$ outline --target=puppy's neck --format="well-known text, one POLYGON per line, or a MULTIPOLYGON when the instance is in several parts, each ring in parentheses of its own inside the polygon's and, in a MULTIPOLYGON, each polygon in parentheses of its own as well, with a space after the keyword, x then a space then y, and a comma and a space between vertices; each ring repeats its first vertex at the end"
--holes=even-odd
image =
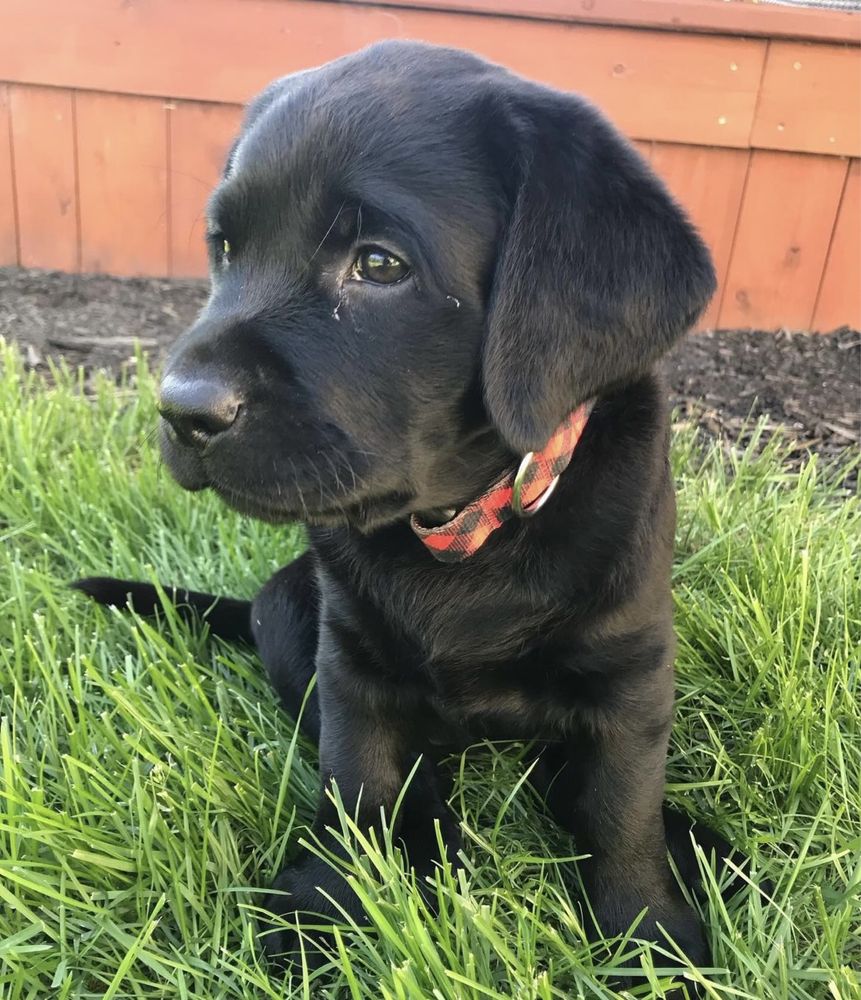
POLYGON ((467 436, 449 451, 441 449, 432 455, 423 473, 423 486, 420 493, 416 495, 411 513, 419 515, 425 524, 442 524, 483 494, 508 471, 515 467, 520 459, 504 444, 496 431, 490 427, 485 427, 467 436))

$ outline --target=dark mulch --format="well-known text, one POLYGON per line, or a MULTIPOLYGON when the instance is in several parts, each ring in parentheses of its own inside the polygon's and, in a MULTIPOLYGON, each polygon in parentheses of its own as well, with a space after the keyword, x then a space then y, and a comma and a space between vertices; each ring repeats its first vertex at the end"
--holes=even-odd
MULTIPOLYGON (((681 420, 695 422, 707 436, 722 435, 731 443, 744 441, 752 417, 767 417, 769 431, 783 425, 796 441, 798 458, 811 448, 831 459, 857 453, 861 436, 861 333, 845 329, 825 336, 751 331, 717 331, 689 337, 666 362, 673 402, 679 409, 681 420)), ((47 371, 46 360, 62 358, 91 372, 100 369, 115 371, 133 356, 136 339, 156 361, 206 301, 205 282, 114 278, 0 269, 0 336, 19 342, 30 366, 47 371)))
MULTIPOLYGON (((799 461, 808 450, 815 450, 828 460, 858 456, 861 439, 861 332, 845 329, 825 335, 783 332, 741 331, 711 331, 688 337, 666 361, 672 400, 678 409, 681 421, 694 421, 709 437, 722 436, 732 442, 744 443, 751 433, 753 418, 765 418, 764 442, 775 429, 783 428, 795 443, 795 455, 799 461)), ((857 482, 857 469, 848 478, 847 485, 857 482)))
POLYGON ((199 281, 175 281, 144 279, 119 279, 110 277, 0 268, 0 336, 19 342, 31 367, 44 368, 46 360, 65 358, 70 365, 83 365, 88 373, 100 369, 115 371, 134 354, 136 340, 156 360, 183 328, 192 321, 207 298, 206 284, 199 281))

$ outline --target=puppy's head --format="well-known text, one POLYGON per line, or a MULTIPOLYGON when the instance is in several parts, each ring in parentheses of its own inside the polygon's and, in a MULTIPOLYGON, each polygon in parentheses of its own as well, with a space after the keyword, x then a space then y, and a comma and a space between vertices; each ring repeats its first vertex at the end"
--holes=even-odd
POLYGON ((213 487, 231 506, 268 520, 349 521, 366 528, 413 512, 455 507, 472 498, 513 457, 542 446, 577 403, 639 376, 692 324, 709 299, 714 281, 708 254, 684 216, 636 153, 595 110, 579 98, 532 84, 466 53, 413 43, 389 42, 275 83, 252 104, 208 213, 212 292, 202 315, 177 343, 165 370, 161 394, 163 455, 177 480, 187 488, 213 487))

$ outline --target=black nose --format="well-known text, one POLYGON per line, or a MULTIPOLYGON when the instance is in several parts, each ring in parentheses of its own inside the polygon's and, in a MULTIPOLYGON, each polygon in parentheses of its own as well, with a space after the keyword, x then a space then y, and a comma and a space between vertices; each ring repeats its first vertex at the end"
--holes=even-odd
POLYGON ((158 408, 161 415, 171 426, 180 440, 188 446, 201 449, 213 438, 229 429, 234 423, 240 409, 240 400, 234 391, 223 383, 213 379, 185 377, 167 374, 162 382, 158 408))

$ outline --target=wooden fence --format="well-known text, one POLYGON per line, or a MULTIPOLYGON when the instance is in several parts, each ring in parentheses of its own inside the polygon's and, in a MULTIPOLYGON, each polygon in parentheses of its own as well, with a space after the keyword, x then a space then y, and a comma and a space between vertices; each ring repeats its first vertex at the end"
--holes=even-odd
POLYGON ((861 325, 861 15, 720 0, 395 0, 379 3, 280 0, 5 0, 0 16, 0 264, 129 275, 195 276, 205 273, 202 210, 241 115, 241 105, 273 77, 328 60, 384 37, 416 38, 468 48, 554 86, 579 91, 597 102, 636 143, 688 209, 712 248, 720 278, 719 291, 704 321, 705 326, 828 330, 845 324, 861 325))

